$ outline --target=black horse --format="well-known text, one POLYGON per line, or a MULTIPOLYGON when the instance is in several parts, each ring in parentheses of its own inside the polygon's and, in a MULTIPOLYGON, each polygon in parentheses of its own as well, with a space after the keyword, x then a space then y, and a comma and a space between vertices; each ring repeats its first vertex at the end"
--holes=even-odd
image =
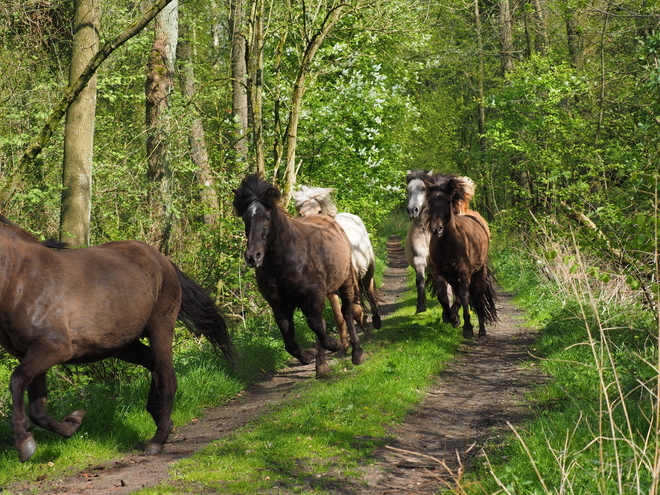
POLYGON ((495 302, 494 278, 488 262, 490 232, 487 223, 477 212, 468 209, 465 214, 457 214, 455 205, 465 201, 467 196, 465 183, 458 177, 437 174, 425 180, 427 205, 429 210, 428 227, 431 233, 429 248, 431 261, 433 265, 437 286, 441 288, 449 283, 454 295, 454 302, 450 308, 447 290, 437 290, 436 294, 443 309, 443 319, 455 327, 459 326, 458 309, 463 307, 463 338, 473 338, 473 326, 470 321, 469 306, 472 306, 478 317, 479 325, 479 338, 486 338, 485 323, 493 323, 498 320, 495 302))
POLYGON ((28 460, 36 450, 35 438, 27 430, 24 396, 27 389, 29 402, 29 417, 34 424, 66 437, 72 436, 81 423, 86 411, 76 410, 59 422, 48 415, 46 373, 52 366, 64 363, 88 363, 112 357, 144 366, 153 374, 146 407, 157 425, 155 436, 147 442, 146 454, 160 454, 172 429, 171 414, 177 384, 172 362, 172 345, 175 323, 178 318, 199 334, 203 334, 232 361, 234 353, 225 322, 211 298, 196 284, 155 248, 138 241, 113 242, 82 249, 68 250, 58 243, 40 243, 37 238, 0 215, 0 345, 20 361, 10 377, 13 411, 12 423, 16 446, 21 462, 28 460), (142 337, 149 341, 149 346, 141 342, 142 337))
POLYGON ((316 356, 316 375, 320 376, 328 372, 329 368, 325 360, 325 350, 336 351, 340 349, 340 343, 326 332, 326 323, 322 316, 326 298, 337 292, 341 300, 341 312, 348 328, 352 350, 352 363, 362 365, 364 358, 353 319, 352 305, 357 303, 357 279, 352 265, 350 244, 344 230, 330 216, 320 215, 292 218, 280 206, 281 195, 279 190, 255 174, 244 178, 236 192, 233 203, 235 213, 243 219, 247 238, 246 263, 256 269, 256 279, 259 290, 271 307, 277 324, 281 332, 287 352, 304 364, 309 364, 316 356), (295 340, 293 315, 297 308, 301 309, 317 339, 316 349, 301 350, 295 340))

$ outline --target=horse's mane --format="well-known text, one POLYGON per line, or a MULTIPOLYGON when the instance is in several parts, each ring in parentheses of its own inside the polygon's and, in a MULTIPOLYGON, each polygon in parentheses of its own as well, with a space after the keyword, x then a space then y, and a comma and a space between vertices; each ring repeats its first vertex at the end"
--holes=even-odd
POLYGON ((8 233, 14 237, 30 243, 37 243, 51 249, 67 249, 69 244, 51 238, 41 241, 33 234, 23 229, 13 222, 8 219, 4 215, 0 214, 0 225, 6 228, 2 233, 8 233))
POLYGON ((439 190, 451 196, 454 202, 461 201, 467 205, 473 199, 475 192, 475 184, 469 177, 463 176, 458 176, 451 174, 436 174, 422 179, 426 184, 429 191, 439 190))
POLYGON ((294 204, 297 211, 303 206, 305 202, 312 200, 316 201, 319 205, 323 213, 332 217, 336 217, 338 210, 331 198, 330 195, 335 192, 335 188, 326 188, 302 186, 300 190, 293 192, 294 204))
POLYGON ((234 190, 233 209, 238 216, 242 216, 250 204, 257 200, 270 209, 274 209, 279 206, 281 195, 280 191, 274 186, 261 178, 259 174, 250 174, 243 179, 239 188, 234 190))
POLYGON ((406 184, 413 180, 418 179, 423 180, 427 179, 432 176, 433 172, 428 170, 422 169, 407 171, 406 180, 406 184))

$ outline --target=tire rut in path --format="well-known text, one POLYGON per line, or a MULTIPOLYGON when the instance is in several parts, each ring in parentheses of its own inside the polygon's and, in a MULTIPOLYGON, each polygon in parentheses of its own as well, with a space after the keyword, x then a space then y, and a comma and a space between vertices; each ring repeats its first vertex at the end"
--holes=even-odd
MULTIPOLYGON (((535 335, 535 331, 519 326, 522 312, 510 306, 510 295, 500 294, 498 309, 502 321, 490 330, 487 344, 463 344, 455 360, 451 362, 430 388, 425 398, 408 416, 403 424, 391 429, 388 448, 379 449, 361 470, 361 480, 347 479, 339 486, 335 481, 327 492, 358 495, 435 493, 455 476, 479 452, 486 441, 499 441, 507 427, 506 423, 518 424, 529 412, 524 403, 524 394, 544 378, 534 367, 526 367, 521 364, 529 359, 528 351, 535 335)), ((290 367, 249 388, 222 406, 207 410, 203 417, 175 430, 160 456, 147 456, 135 453, 113 461, 87 467, 70 476, 38 480, 10 488, 12 493, 75 494, 125 494, 168 480, 168 468, 176 461, 189 456, 206 445, 231 433, 263 414, 269 407, 285 399, 297 384, 314 377, 314 369, 312 365, 290 367)), ((388 265, 379 291, 382 314, 386 317, 398 307, 398 297, 407 290, 408 272, 400 238, 393 236, 388 243, 388 265)))

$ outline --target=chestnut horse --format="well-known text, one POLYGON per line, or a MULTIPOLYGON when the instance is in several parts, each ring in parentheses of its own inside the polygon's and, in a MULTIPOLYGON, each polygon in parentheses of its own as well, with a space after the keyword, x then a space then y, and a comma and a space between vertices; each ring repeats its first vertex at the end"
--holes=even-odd
MULTIPOLYGON (((339 213, 336 206, 330 196, 336 190, 332 188, 326 188, 302 186, 299 191, 293 191, 294 206, 298 214, 303 217, 316 214, 324 214, 333 217, 345 232, 351 245, 352 262, 356 273, 360 289, 361 301, 367 303, 372 315, 372 324, 375 329, 380 329, 381 323, 378 301, 374 280, 375 268, 375 257, 372 245, 365 224, 359 216, 349 213, 339 213)), ((343 325, 337 295, 332 295, 329 300, 338 326, 343 325)), ((355 319, 361 327, 365 326, 367 318, 363 313, 362 305, 354 305, 354 312, 355 319)))
MULTIPOLYGON (((426 311, 426 297, 425 293, 426 283, 425 277, 436 278, 433 274, 433 267, 429 255, 429 245, 431 234, 428 228, 428 210, 426 200, 426 182, 433 176, 433 171, 420 170, 407 171, 406 182, 406 188, 408 200, 407 210, 411 220, 408 229, 404 246, 407 263, 415 272, 415 282, 417 290, 417 313, 426 311)), ((461 215, 469 212, 468 205, 474 195, 474 183, 467 177, 457 177, 457 180, 461 181, 464 192, 464 198, 455 200, 453 207, 455 213, 461 215)), ((446 290, 446 284, 439 281, 439 287, 432 287, 432 291, 446 290)))
POLYGON ((330 371, 325 359, 325 350, 338 351, 342 346, 335 338, 328 335, 322 314, 327 296, 338 293, 341 300, 341 312, 348 328, 352 350, 352 363, 363 364, 364 358, 353 320, 352 306, 357 302, 357 281, 351 261, 350 244, 344 231, 331 217, 323 215, 291 218, 280 205, 281 193, 277 188, 262 179, 255 173, 244 178, 239 188, 235 190, 233 205, 235 213, 244 220, 247 246, 244 256, 248 265, 255 268, 258 289, 269 304, 282 335, 286 351, 304 364, 309 364, 316 356, 316 374, 318 378, 330 371), (296 342, 293 315, 297 308, 301 308, 309 326, 316 336, 316 349, 301 350, 296 342))
POLYGON ((233 359, 233 351, 225 323, 213 301, 204 291, 155 248, 138 241, 112 242, 88 248, 67 250, 64 244, 47 241, 41 244, 37 238, 0 215, 0 345, 21 362, 11 374, 12 420, 15 442, 21 463, 27 461, 37 449, 34 437, 28 430, 24 394, 28 392, 30 420, 37 425, 65 437, 71 437, 81 424, 86 411, 76 410, 59 422, 47 414, 47 371, 56 364, 87 363, 112 357, 143 366, 153 374, 146 407, 157 425, 155 436, 147 442, 146 454, 160 454, 172 429, 171 414, 177 384, 172 362, 172 345, 175 323, 178 317, 190 328, 204 335, 229 358, 233 359), (140 341, 148 338, 149 347, 140 341))
POLYGON ((453 176, 437 174, 425 180, 428 211, 428 228, 431 234, 429 246, 430 257, 439 286, 449 283, 454 295, 454 303, 450 306, 446 291, 437 290, 436 294, 443 309, 443 319, 455 327, 459 326, 458 309, 463 307, 463 338, 473 338, 473 326, 470 321, 469 306, 473 308, 479 320, 479 339, 486 337, 485 323, 493 323, 498 320, 495 302, 496 296, 493 285, 493 275, 488 262, 490 232, 484 219, 476 212, 468 210, 467 214, 459 215, 454 210, 454 205, 465 202, 466 198, 471 192, 466 189, 465 181, 453 176))

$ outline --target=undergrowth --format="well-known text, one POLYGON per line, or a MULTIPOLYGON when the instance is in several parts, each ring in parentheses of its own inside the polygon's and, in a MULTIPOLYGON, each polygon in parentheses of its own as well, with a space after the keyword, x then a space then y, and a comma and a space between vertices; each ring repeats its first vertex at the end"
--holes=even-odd
POLYGON ((542 368, 550 377, 547 384, 537 389, 531 397, 535 413, 534 420, 512 430, 512 434, 504 446, 486 447, 477 470, 466 477, 455 491, 459 493, 557 494, 657 493, 657 481, 653 475, 658 453, 658 403, 657 388, 658 366, 657 326, 652 313, 637 304, 614 304, 602 279, 594 281, 593 272, 581 258, 579 252, 550 262, 510 251, 499 251, 497 258, 498 274, 500 284, 518 294, 517 303, 526 309, 532 323, 539 327, 541 333, 534 350, 541 359, 542 368))

